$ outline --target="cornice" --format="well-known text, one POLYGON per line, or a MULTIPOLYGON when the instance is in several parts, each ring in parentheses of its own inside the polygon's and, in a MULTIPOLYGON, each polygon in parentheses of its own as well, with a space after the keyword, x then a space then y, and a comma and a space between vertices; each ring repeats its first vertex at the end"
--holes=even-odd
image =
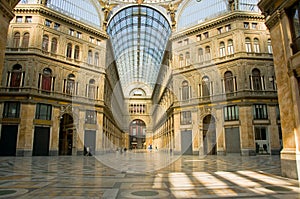
POLYGON ((277 10, 277 11, 267 18, 266 23, 265 23, 268 29, 271 30, 272 28, 273 27, 278 23, 281 21, 282 16, 284 13, 284 11, 277 10))
POLYGON ((265 21, 265 19, 264 15, 250 13, 240 12, 234 12, 229 14, 214 18, 214 19, 206 21, 206 22, 199 24, 187 29, 173 33, 170 40, 175 40, 182 37, 186 37, 186 36, 195 34, 198 32, 199 32, 210 29, 223 23, 225 23, 231 20, 240 19, 257 20, 261 20, 265 21))
POLYGON ((106 32, 100 29, 100 25, 99 24, 99 29, 93 27, 89 25, 76 20, 72 18, 62 14, 58 12, 43 6, 37 5, 38 6, 24 7, 16 7, 14 10, 15 13, 37 13, 43 15, 49 16, 49 17, 57 19, 66 23, 72 26, 89 32, 95 35, 108 39, 109 37, 106 32))
POLYGON ((12 8, 7 6, 7 5, 2 2, 4 1, 0 1, 0 10, 3 12, 5 16, 9 17, 9 21, 10 20, 14 17, 13 9, 12 8))

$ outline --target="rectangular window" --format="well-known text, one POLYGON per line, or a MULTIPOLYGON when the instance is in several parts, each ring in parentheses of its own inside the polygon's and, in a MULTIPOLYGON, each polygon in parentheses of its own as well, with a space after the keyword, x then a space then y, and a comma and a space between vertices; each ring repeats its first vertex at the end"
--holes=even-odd
POLYGON ((25 22, 28 23, 32 23, 32 16, 26 16, 25 18, 25 22))
POLYGON ((264 119, 268 119, 267 110, 267 105, 265 104, 256 104, 254 105, 253 106, 253 115, 254 119, 259 119, 257 120, 264 119))
POLYGON ((52 112, 52 106, 47 104, 38 103, 36 106, 36 113, 35 117, 36 119, 45 120, 51 120, 52 112))
POLYGON ((189 39, 185 39, 184 41, 184 45, 188 45, 189 43, 189 39))
POLYGON ((50 27, 52 22, 50 20, 46 19, 45 22, 45 26, 50 27))
POLYGON ((224 114, 224 120, 227 121, 234 121, 239 120, 239 112, 238 107, 237 105, 233 105, 231 106, 227 106, 223 108, 224 114))
POLYGON ((96 124, 96 114, 97 116, 96 111, 91 110, 87 110, 86 113, 86 115, 85 122, 89 124, 96 124))
POLYGON ((267 131, 265 127, 255 127, 255 140, 267 140, 267 131))
POLYGON ((181 125, 191 124, 192 122, 191 111, 185 111, 181 112, 181 119, 180 121, 181 125))
POLYGON ((59 30, 60 28, 60 24, 56 23, 54 23, 54 28, 55 30, 59 30))
POLYGON ((97 45, 101 45, 101 40, 98 40, 97 38, 97 45))
POLYGON ((18 102, 6 102, 5 101, 4 106, 3 118, 19 118, 20 107, 20 103, 18 102))
POLYGON ((92 37, 91 36, 89 41, 92 43, 94 43, 94 38, 92 37))
POLYGON ((204 38, 209 38, 209 34, 210 33, 206 32, 204 34, 203 32, 204 38))
POLYGON ((257 29, 257 23, 252 23, 252 29, 257 29))
POLYGON ((290 24, 290 29, 292 36, 292 44, 291 46, 294 54, 298 52, 300 49, 300 2, 298 1, 287 11, 290 24))
POLYGON ((21 16, 17 16, 16 19, 17 24, 18 23, 22 23, 22 21, 23 17, 21 16))
POLYGON ((197 37, 196 35, 197 41, 201 41, 201 35, 197 35, 197 37))
POLYGON ((249 29, 249 22, 244 22, 244 27, 245 29, 249 29))
POLYGON ((69 35, 74 36, 74 30, 73 29, 69 29, 69 35))
POLYGON ((230 25, 226 25, 225 28, 226 32, 230 31, 231 29, 231 25, 229 24, 230 25))
POLYGON ((223 27, 221 27, 216 30, 218 30, 218 34, 221 34, 223 31, 223 27))
POLYGON ((76 37, 81 39, 82 37, 82 33, 81 32, 77 32, 76 35, 76 37))

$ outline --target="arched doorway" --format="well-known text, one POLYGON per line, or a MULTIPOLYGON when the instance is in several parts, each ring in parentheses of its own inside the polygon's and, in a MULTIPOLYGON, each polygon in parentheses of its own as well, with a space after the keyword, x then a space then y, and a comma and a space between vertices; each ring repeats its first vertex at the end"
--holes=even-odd
POLYGON ((74 129, 73 118, 72 116, 68 114, 64 114, 61 119, 60 122, 59 142, 59 155, 72 155, 73 141, 73 133, 74 129))
POLYGON ((216 155, 216 134, 215 119, 212 115, 208 115, 204 117, 203 122, 203 147, 204 155, 216 155))
POLYGON ((146 136, 146 127, 145 123, 141 120, 137 119, 138 120, 133 120, 130 124, 129 128, 130 142, 130 149, 145 149, 146 145, 145 146, 146 136))

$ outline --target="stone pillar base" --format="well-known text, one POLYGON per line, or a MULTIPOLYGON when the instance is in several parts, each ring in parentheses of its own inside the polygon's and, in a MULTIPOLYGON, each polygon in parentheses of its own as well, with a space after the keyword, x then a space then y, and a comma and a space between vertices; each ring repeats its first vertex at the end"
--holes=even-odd
POLYGON ((282 176, 295 179, 298 179, 298 176, 297 161, 299 166, 300 162, 300 154, 296 155, 296 154, 295 150, 289 150, 285 149, 281 151, 281 172, 282 176), (295 159, 297 158, 298 160, 295 159), (297 157, 298 155, 298 159, 297 157))
POLYGON ((271 155, 280 155, 280 153, 281 149, 271 149, 271 155))
POLYGON ((17 149, 16 152, 16 156, 23 156, 27 157, 32 156, 32 150, 28 149, 17 149))
POLYGON ((59 151, 57 150, 50 150, 49 152, 49 156, 58 156, 59 155, 59 151))
POLYGON ((256 153, 254 149, 241 149, 241 156, 256 156, 256 153))
POLYGON ((223 151, 217 151, 217 155, 224 156, 226 155, 226 152, 222 150, 223 151))

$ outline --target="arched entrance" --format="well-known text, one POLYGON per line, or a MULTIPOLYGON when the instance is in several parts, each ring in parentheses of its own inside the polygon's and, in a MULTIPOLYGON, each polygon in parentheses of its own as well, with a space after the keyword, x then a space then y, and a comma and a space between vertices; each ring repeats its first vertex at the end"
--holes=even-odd
POLYGON ((212 115, 208 115, 204 117, 203 122, 203 147, 204 155, 216 155, 216 134, 215 119, 212 115))
POLYGON ((146 147, 145 143, 146 139, 146 127, 145 123, 141 120, 137 119, 138 120, 133 120, 130 124, 129 128, 130 142, 130 149, 145 149, 146 147))
POLYGON ((59 155, 72 155, 73 141, 74 126, 73 122, 73 118, 72 116, 68 114, 64 114, 61 119, 60 122, 59 142, 59 155))

